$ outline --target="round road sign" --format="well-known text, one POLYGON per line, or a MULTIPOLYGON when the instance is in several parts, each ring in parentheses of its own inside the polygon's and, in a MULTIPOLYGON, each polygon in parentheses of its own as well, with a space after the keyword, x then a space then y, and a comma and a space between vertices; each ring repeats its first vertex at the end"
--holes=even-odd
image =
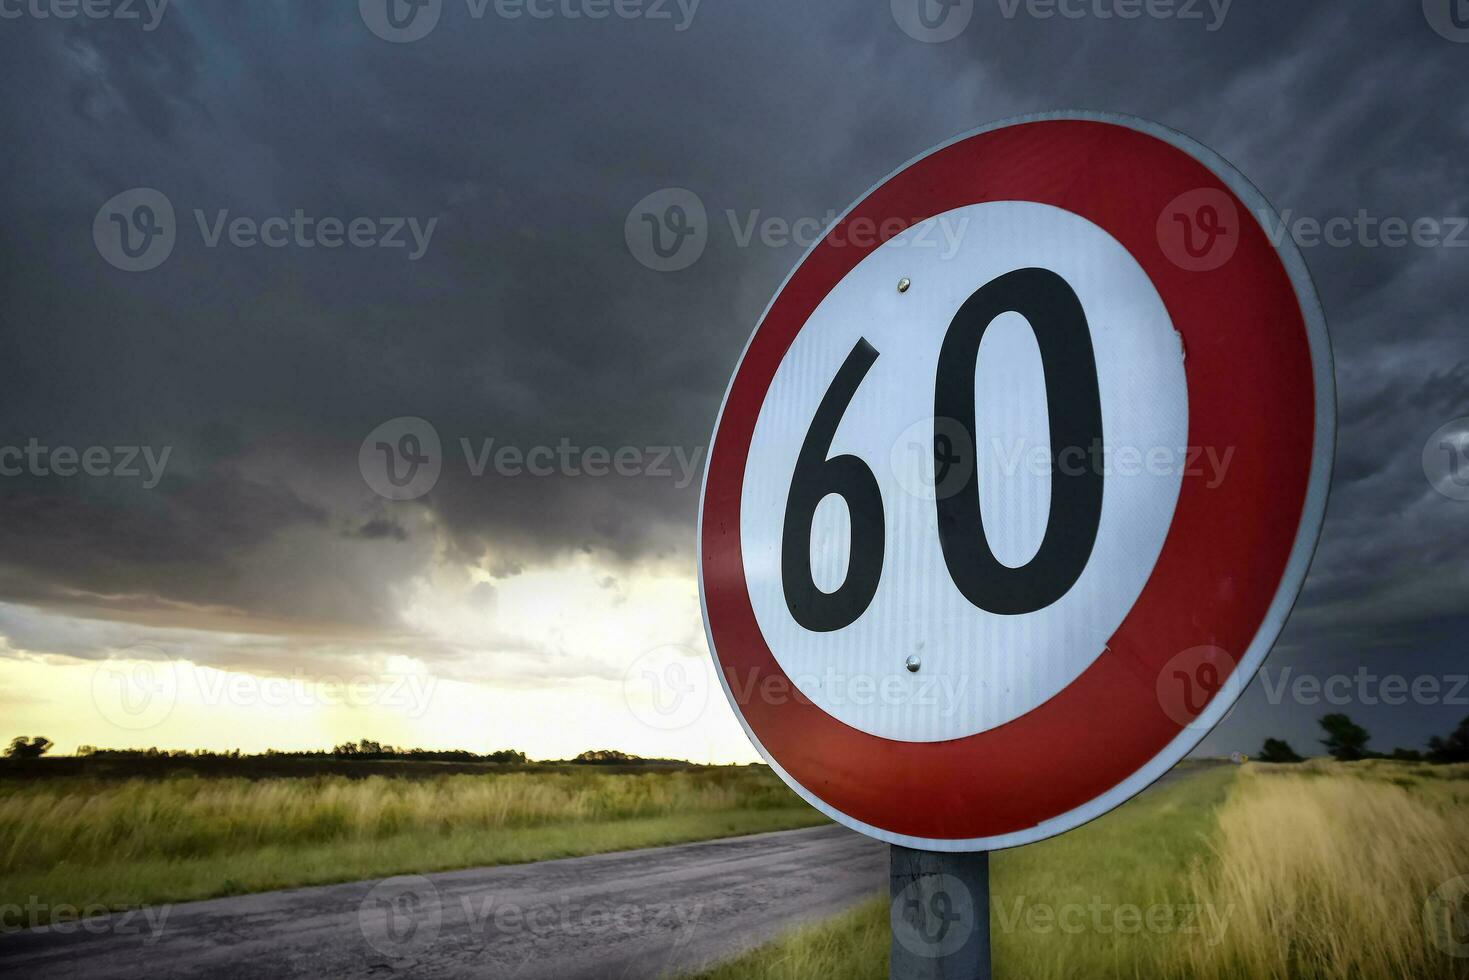
POLYGON ((1324 511, 1334 440, 1334 388, 1325 322, 1303 261, 1261 195, 1223 159, 1187 137, 1142 120, 1090 113, 1057 113, 1000 122, 944 144, 900 168, 855 203, 805 255, 767 308, 732 377, 712 440, 699 517, 700 582, 707 634, 727 694, 756 748, 802 797, 844 824, 889 842, 933 850, 981 850, 1024 844, 1073 828, 1130 798, 1185 756, 1230 707, 1277 637, 1306 573, 1324 511))

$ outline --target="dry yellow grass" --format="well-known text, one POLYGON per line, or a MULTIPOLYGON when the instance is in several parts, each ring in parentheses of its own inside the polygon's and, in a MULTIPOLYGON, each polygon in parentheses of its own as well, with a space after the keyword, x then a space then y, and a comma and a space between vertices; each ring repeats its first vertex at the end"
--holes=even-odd
MULTIPOLYGON (((1425 904, 1442 884, 1469 873, 1469 766, 1425 766, 1383 761, 1343 764, 1317 761, 1295 766, 1248 765, 1242 770, 1213 770, 1145 795, 1091 824, 1043 843, 1000 853, 993 862, 991 924, 995 975, 1044 980, 1467 980, 1469 967, 1469 951, 1469 906, 1428 905, 1431 921, 1425 922, 1425 904), (1033 922, 1019 913, 1024 907, 1056 912, 1094 905, 1113 912, 1127 908, 1172 910, 1159 928, 1133 926, 1123 931, 1119 915, 1081 916, 1076 930, 1059 929, 1051 917, 1033 922)), ((819 977, 880 977, 887 967, 888 905, 880 900, 826 924, 807 927, 704 975, 699 980, 812 980, 819 977)))
POLYGON ((1163 972, 1208 980, 1231 978, 1353 980, 1360 978, 1444 978, 1469 976, 1469 959, 1452 956, 1433 942, 1424 920, 1425 901, 1442 883, 1469 872, 1469 766, 1435 767, 1372 762, 1345 765, 1315 760, 1302 766, 1249 765, 1220 813, 1215 860, 1192 871, 1192 885, 1198 901, 1229 912, 1229 928, 1218 948, 1179 943, 1163 972))
POLYGON ((128 907, 338 881, 553 858, 814 825, 826 819, 795 796, 764 766, 613 775, 585 771, 349 779, 341 776, 260 779, 188 777, 117 782, 69 779, 0 785, 0 910, 10 904, 128 907))
POLYGON ((180 778, 162 781, 138 779, 115 783, 61 781, 6 788, 0 795, 0 871, 49 866, 57 862, 110 862, 157 855, 179 860, 268 845, 292 846, 350 840, 383 840, 407 832, 443 833, 628 819, 690 813, 794 806, 797 802, 772 774, 752 768, 610 776, 593 772, 557 774, 456 775, 430 779, 316 777, 307 779, 180 778))

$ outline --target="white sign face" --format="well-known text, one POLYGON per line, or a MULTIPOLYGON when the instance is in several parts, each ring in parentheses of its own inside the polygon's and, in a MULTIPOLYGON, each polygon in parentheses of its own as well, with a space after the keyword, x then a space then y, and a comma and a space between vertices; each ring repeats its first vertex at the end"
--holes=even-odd
MULTIPOLYGON (((869 734, 908 741, 940 741, 974 734, 1002 725, 1048 700, 1095 661, 1147 582, 1170 524, 1186 455, 1188 406, 1181 343, 1156 290, 1133 257, 1105 231, 1080 216, 1041 203, 1006 201, 971 205, 938 217, 956 243, 919 224, 872 251, 819 304, 781 363, 759 413, 745 473, 741 527, 744 568, 757 621, 780 665, 802 694, 840 721, 869 734), (1071 287, 1086 314, 1100 398, 1104 456, 1101 514, 1089 560, 1068 592, 1047 606, 1021 615, 992 612, 966 599, 949 572, 939 537, 936 499, 958 493, 970 469, 978 465, 979 509, 990 547, 1001 564, 1017 569, 1034 559, 1048 527, 1052 473, 1049 407, 1040 349, 1033 328, 1018 312, 1005 312, 985 330, 975 362, 959 368, 973 379, 977 447, 954 425, 949 459, 937 462, 933 450, 935 376, 955 312, 976 289, 1009 273, 1035 267, 1050 269, 1071 287), (851 454, 872 462, 883 506, 884 561, 877 590, 857 620, 833 631, 811 631, 797 622, 787 602, 780 568, 786 528, 787 498, 818 406, 849 353, 864 338, 878 354, 844 411, 825 455, 851 454), (870 694, 852 684, 860 676, 870 694)), ((821 592, 834 594, 848 576, 852 524, 842 495, 826 494, 816 509, 809 540, 811 576, 821 592)))

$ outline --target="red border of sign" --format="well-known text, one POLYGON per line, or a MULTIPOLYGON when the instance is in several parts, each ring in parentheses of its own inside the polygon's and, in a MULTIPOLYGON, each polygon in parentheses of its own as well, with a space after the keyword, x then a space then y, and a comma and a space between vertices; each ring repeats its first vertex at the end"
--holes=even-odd
POLYGON ((1217 172, 1177 145, 1127 124, 1084 118, 1048 118, 989 129, 944 146, 896 173, 852 208, 802 260, 760 322, 731 383, 710 450, 700 521, 701 584, 710 643, 735 708, 766 758, 824 808, 888 839, 944 842, 1009 839, 1097 800, 1158 758, 1187 727, 1170 718, 1158 701, 1156 681, 1163 666, 1181 651, 1207 644, 1232 654, 1217 665, 1227 675, 1255 641, 1282 585, 1302 524, 1319 439, 1312 345, 1292 274, 1244 202, 1217 172), (1235 449, 1226 480, 1213 489, 1200 479, 1184 478, 1171 527, 1147 585, 1100 657, 1054 698, 1002 726, 967 737, 933 743, 889 740, 851 728, 802 698, 761 698, 761 690, 793 690, 758 628, 744 578, 740 541, 740 500, 752 431, 769 385, 788 348, 821 299, 880 242, 853 244, 850 224, 901 217, 908 224, 974 203, 1001 200, 1035 201, 1071 211, 1109 232, 1145 269, 1183 339, 1189 404, 1189 445, 1235 449), (1155 234, 1158 217, 1176 196, 1208 187, 1233 197, 1242 220, 1236 254, 1215 271, 1188 272, 1169 261, 1155 234))

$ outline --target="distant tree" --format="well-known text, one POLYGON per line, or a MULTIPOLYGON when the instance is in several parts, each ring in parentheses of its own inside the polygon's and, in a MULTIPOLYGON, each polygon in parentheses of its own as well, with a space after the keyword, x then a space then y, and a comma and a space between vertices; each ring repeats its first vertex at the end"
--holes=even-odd
POLYGON ((1298 763, 1303 761, 1302 757, 1297 754, 1285 740, 1271 738, 1267 738, 1258 757, 1259 761, 1274 763, 1298 763))
POLYGON ((378 741, 364 738, 355 743, 346 742, 334 747, 333 754, 340 756, 351 756, 371 758, 397 754, 397 750, 389 745, 384 745, 378 741))
POLYGON ((1435 736, 1429 739, 1429 758, 1436 763, 1469 762, 1469 717, 1466 717, 1458 726, 1455 731, 1446 738, 1435 736))
POLYGON ((588 750, 578 755, 573 761, 580 763, 593 764, 608 764, 629 763, 639 761, 639 757, 615 749, 604 749, 602 750, 588 750))
POLYGON ((6 757, 18 759, 38 758, 50 750, 54 744, 50 739, 40 736, 29 738, 22 736, 14 737, 5 752, 6 757))
MULTIPOLYGON (((499 750, 484 754, 480 754, 460 749, 441 750, 437 749, 402 748, 368 739, 362 739, 356 742, 344 742, 333 746, 329 754, 339 758, 349 758, 355 760, 404 760, 472 763, 479 762, 525 764, 528 760, 526 753, 516 750, 499 750)), ((268 749, 266 755, 312 755, 321 753, 289 753, 268 749)))
POLYGON ((1319 722, 1327 737, 1321 741, 1329 753, 1339 761, 1356 761, 1364 758, 1369 754, 1366 747, 1370 737, 1369 731, 1354 723, 1346 714, 1334 713, 1323 716, 1319 722))

